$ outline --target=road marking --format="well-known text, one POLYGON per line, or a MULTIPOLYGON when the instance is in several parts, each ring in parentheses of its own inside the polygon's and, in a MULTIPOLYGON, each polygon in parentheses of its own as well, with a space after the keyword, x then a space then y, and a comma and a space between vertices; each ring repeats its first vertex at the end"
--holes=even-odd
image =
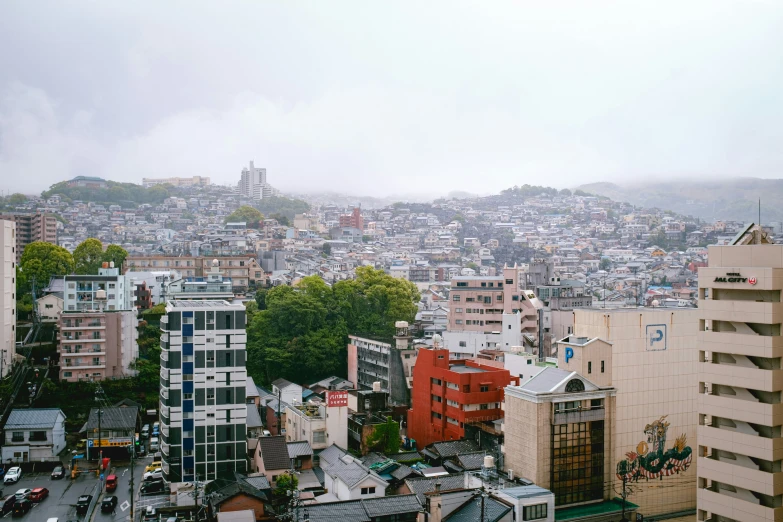
POLYGON ((120 508, 123 512, 130 508, 130 504, 127 500, 120 505, 120 508))

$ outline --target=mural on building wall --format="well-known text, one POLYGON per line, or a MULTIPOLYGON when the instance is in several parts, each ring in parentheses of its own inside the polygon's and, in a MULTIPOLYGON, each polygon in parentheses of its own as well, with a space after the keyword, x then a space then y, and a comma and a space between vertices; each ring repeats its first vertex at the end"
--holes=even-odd
POLYGON ((676 438, 673 446, 666 449, 667 433, 670 423, 664 419, 668 416, 662 416, 661 418, 647 425, 644 430, 648 440, 641 440, 634 451, 626 453, 627 458, 617 462, 616 473, 618 479, 634 483, 640 479, 658 479, 686 471, 692 462, 692 450, 687 444, 687 436, 683 434, 676 438))

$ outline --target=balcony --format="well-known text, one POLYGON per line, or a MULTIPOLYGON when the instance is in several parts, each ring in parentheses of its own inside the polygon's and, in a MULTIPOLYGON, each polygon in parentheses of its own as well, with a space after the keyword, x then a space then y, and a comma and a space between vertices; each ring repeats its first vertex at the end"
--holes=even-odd
POLYGON ((710 479, 770 496, 783 494, 783 472, 767 472, 742 465, 743 461, 752 462, 749 458, 738 455, 738 460, 714 457, 698 457, 697 462, 700 477, 710 479))
POLYGON ((777 437, 767 437, 741 432, 736 430, 705 425, 699 425, 697 429, 697 439, 701 445, 712 448, 735 452, 754 457, 769 460, 783 460, 783 438, 777 437))
POLYGON ((777 302, 759 302, 739 300, 720 300, 704 299, 699 301, 699 317, 706 319, 720 319, 740 322, 761 323, 765 323, 769 324, 773 322, 773 317, 778 317, 783 310, 783 303, 777 302))
POLYGON ((718 515, 743 522, 766 522, 783 519, 783 507, 768 507, 729 495, 713 491, 710 489, 697 489, 697 502, 699 509, 710 512, 714 515, 718 515))
POLYGON ((783 403, 769 404, 758 401, 749 400, 728 395, 698 394, 698 411, 703 414, 725 417, 753 424, 759 424, 767 426, 774 426, 783 424, 783 403))
MULTIPOLYGON (((712 383, 765 391, 783 391, 783 370, 777 369, 764 369, 747 365, 722 363, 718 364, 711 362, 700 362, 697 366, 701 379, 712 383)), ((749 360, 741 356, 745 363, 749 363, 749 360)), ((713 358, 718 354, 713 353, 713 358)))
POLYGON ((699 343, 703 346, 708 345, 716 347, 720 346, 725 347, 724 352, 738 354, 747 356, 770 357, 768 358, 783 357, 783 336, 770 336, 738 333, 736 332, 717 332, 710 330, 698 332, 698 337, 699 343))

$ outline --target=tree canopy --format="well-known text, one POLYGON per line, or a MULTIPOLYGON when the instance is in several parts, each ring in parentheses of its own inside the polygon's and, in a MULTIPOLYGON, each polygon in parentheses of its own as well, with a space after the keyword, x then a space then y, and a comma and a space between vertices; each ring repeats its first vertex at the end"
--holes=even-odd
POLYGON ((225 218, 225 223, 234 222, 245 222, 248 228, 258 228, 264 219, 264 215, 259 211, 251 206, 243 205, 225 218))
POLYGON ((293 220, 296 214, 307 213, 310 209, 310 205, 303 200, 272 196, 263 198, 254 205, 257 209, 266 215, 277 214, 285 217, 289 220, 293 220))
POLYGON ((386 423, 376 425, 373 431, 367 439, 367 445, 370 450, 382 453, 388 455, 398 453, 401 445, 400 428, 399 423, 395 421, 390 416, 386 416, 386 423))
POLYGON ((356 280, 342 281, 330 287, 318 276, 305 277, 295 286, 278 286, 265 293, 248 327, 248 372, 260 382, 269 383, 281 377, 300 382, 311 381, 330 375, 345 375, 346 371, 348 334, 357 334, 390 342, 395 332, 394 322, 401 320, 413 322, 420 294, 413 283, 392 277, 371 267, 362 267, 356 270, 356 280))
POLYGON ((103 262, 113 262, 115 267, 121 269, 124 262, 128 255, 127 251, 118 245, 110 244, 104 252, 102 242, 95 238, 88 238, 76 247, 73 254, 75 266, 75 273, 81 275, 86 275, 97 274, 103 262))
POLYGON ((65 248, 46 242, 37 241, 27 245, 24 250, 19 265, 20 270, 17 279, 17 294, 22 294, 30 291, 33 277, 36 283, 39 288, 48 284, 52 276, 61 276, 73 273, 75 267, 73 256, 65 248))
POLYGON ((107 181, 107 188, 68 186, 68 182, 64 181, 53 185, 46 191, 42 192, 42 197, 47 198, 55 194, 59 194, 67 200, 77 200, 87 202, 118 204, 125 206, 132 206, 143 203, 155 204, 162 202, 171 195, 172 186, 155 185, 149 188, 130 183, 120 183, 112 181, 107 181))
POLYGON ((100 267, 103 261, 103 246, 100 240, 93 238, 88 238, 76 247, 73 254, 75 265, 75 273, 81 275, 97 274, 100 267))

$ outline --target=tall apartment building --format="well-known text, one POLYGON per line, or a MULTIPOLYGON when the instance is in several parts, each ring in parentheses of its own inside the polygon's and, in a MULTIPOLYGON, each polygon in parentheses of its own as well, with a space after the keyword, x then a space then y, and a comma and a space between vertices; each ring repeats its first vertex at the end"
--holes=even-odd
POLYGON ((0 219, 0 296, 2 296, 2 309, 0 309, 0 358, 2 362, 1 378, 9 373, 15 351, 16 329, 16 296, 15 298, 16 288, 15 282, 17 257, 16 259, 16 224, 12 221, 0 219))
POLYGON ((160 399, 161 445, 164 478, 170 482, 192 482, 196 480, 214 480, 218 474, 232 471, 245 472, 247 466, 246 417, 246 318, 244 306, 217 300, 203 301, 170 301, 166 307, 166 314, 161 319, 161 376, 160 399))
POLYGON ((473 360, 450 361, 448 350, 436 347, 420 349, 413 373, 412 407, 408 413, 408 435, 417 442, 417 446, 424 447, 434 442, 465 438, 465 423, 493 421, 503 417, 502 404, 505 386, 519 384, 518 378, 510 375, 509 371, 491 364, 491 361, 473 360))
POLYGON ((157 178, 143 178, 143 187, 148 188, 156 185, 167 184, 177 187, 206 186, 210 185, 210 177, 194 176, 189 178, 183 177, 157 178))
POLYGON ((19 263, 25 247, 29 244, 36 241, 41 241, 56 244, 57 240, 57 222, 54 216, 49 215, 38 212, 33 214, 0 214, 0 220, 7 220, 16 222, 16 262, 19 263))
POLYGON ((783 275, 783 245, 771 244, 757 225, 751 225, 739 234, 731 246, 709 246, 709 267, 699 269, 698 396, 699 421, 698 432, 698 464, 697 517, 699 521, 750 522, 783 520, 783 378, 783 340, 781 336, 783 275))
POLYGON ((240 194, 255 200, 259 200, 263 198, 277 195, 278 191, 267 183, 266 168, 256 168, 253 161, 250 161, 249 166, 243 169, 241 173, 241 177, 238 186, 240 194))
POLYGON ((359 230, 364 230, 364 225, 363 218, 361 215, 361 208, 355 207, 350 214, 344 215, 339 216, 339 227, 348 227, 355 228, 359 230))
POLYGON ((137 358, 138 352, 137 340, 138 336, 134 293, 135 287, 118 269, 105 262, 97 275, 66 275, 64 279, 63 312, 59 317, 58 352, 60 359, 60 379, 65 381, 98 380, 136 375, 131 368, 131 363, 137 358))

